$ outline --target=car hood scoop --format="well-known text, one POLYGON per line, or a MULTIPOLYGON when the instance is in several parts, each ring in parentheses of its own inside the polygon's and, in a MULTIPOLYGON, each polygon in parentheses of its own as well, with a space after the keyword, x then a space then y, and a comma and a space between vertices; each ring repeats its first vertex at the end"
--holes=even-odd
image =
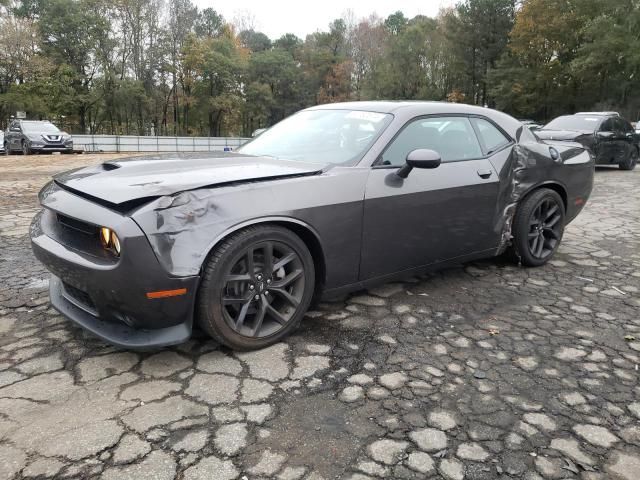
POLYGON ((99 165, 80 169, 60 174, 54 177, 57 184, 66 189, 89 198, 116 205, 143 199, 148 199, 206 187, 215 187, 309 175, 320 173, 326 165, 277 159, 269 157, 259 157, 234 154, 208 154, 173 154, 139 157, 109 161, 99 165))

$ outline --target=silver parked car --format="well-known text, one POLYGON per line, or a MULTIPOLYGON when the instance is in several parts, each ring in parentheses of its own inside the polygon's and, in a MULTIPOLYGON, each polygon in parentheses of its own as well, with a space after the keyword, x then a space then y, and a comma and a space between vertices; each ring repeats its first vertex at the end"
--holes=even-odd
POLYGON ((36 153, 48 153, 52 152, 73 153, 73 141, 71 135, 59 129, 49 121, 17 120, 13 120, 10 124, 3 141, 4 149, 7 155, 14 153, 20 152, 25 155, 36 153))

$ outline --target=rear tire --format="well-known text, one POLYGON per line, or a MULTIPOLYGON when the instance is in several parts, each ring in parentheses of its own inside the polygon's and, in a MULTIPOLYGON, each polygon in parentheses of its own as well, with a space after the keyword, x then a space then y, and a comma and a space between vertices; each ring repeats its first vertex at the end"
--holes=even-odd
POLYGON ((235 350, 251 350, 263 348, 280 341, 295 330, 309 307, 315 289, 315 271, 312 257, 304 242, 290 230, 278 226, 264 225, 246 228, 228 237, 214 249, 204 268, 203 277, 198 293, 196 319, 201 328, 217 341, 235 350))
POLYGON ((639 154, 637 149, 635 148, 634 148, 627 159, 624 161, 619 163, 619 167, 621 170, 630 171, 634 169, 638 161, 639 154))
POLYGON ((553 256, 560 245, 564 229, 565 215, 564 202, 558 193, 550 189, 543 188, 533 192, 526 197, 519 206, 515 215, 512 228, 513 238, 513 246, 516 255, 525 266, 541 266, 547 263, 553 256))
POLYGON ((9 156, 11 153, 11 151, 8 144, 6 143, 4 143, 4 154, 5 156, 9 156))

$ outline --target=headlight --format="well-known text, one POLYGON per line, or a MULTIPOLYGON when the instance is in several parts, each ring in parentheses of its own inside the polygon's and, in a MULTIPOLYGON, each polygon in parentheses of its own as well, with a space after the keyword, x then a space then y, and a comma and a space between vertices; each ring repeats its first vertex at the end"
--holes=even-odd
POLYGON ((104 248, 113 252, 118 256, 120 255, 121 245, 118 237, 114 231, 109 228, 105 227, 101 227, 100 230, 100 235, 99 233, 101 243, 104 248))

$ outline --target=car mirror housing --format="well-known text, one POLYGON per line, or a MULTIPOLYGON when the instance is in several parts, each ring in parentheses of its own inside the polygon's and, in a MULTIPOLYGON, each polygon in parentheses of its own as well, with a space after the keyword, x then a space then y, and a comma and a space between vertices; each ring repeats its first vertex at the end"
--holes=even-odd
POLYGON ((441 157, 439 153, 433 150, 425 149, 417 149, 412 151, 407 155, 406 164, 397 171, 396 175, 403 179, 407 177, 414 168, 429 169, 437 168, 441 163, 441 157))

